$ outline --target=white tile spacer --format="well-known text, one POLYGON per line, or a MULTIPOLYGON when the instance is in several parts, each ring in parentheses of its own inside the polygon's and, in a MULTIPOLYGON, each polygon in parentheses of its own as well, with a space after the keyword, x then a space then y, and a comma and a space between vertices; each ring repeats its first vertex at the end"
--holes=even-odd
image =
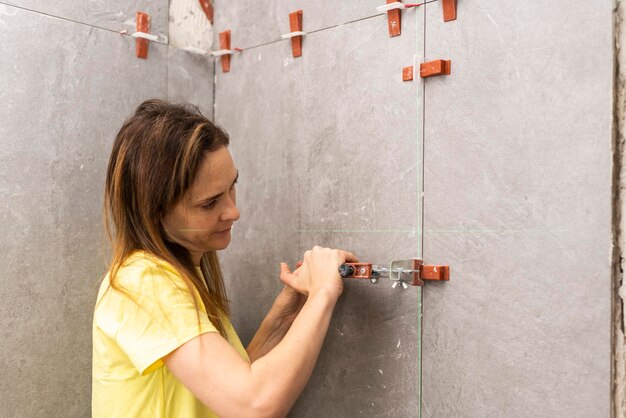
POLYGON ((400 2, 393 2, 395 3, 384 4, 386 5, 379 6, 375 9, 379 12, 386 12, 391 10, 400 9, 407 9, 415 6, 412 5, 408 6, 400 2))
POLYGON ((415 83, 420 81, 423 82, 423 80, 420 76, 420 72, 421 64, 426 61, 424 61, 424 57, 420 55, 414 55, 413 58, 413 82, 415 83))
POLYGON ((287 34, 282 34, 281 37, 283 39, 289 39, 297 36, 301 36, 306 35, 306 33, 301 31, 294 31, 296 32, 285 33, 287 34))
POLYGON ((139 38, 146 39, 150 41, 158 41, 158 37, 159 36, 150 34, 143 32, 135 32, 129 36, 135 38, 139 38))
POLYGON ((210 53, 212 56, 217 57, 227 55, 231 55, 236 54, 234 53, 238 51, 226 49, 221 49, 223 50, 211 51, 210 53))

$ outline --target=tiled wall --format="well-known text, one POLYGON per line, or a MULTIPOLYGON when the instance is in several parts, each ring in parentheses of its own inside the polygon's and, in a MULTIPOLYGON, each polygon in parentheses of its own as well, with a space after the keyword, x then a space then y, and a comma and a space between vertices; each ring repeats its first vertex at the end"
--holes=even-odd
MULTIPOLYGON (((458 1, 459 19, 443 24, 439 3, 403 12, 403 35, 389 39, 386 18, 374 10, 382 1, 296 2, 266 0, 258 3, 216 1, 215 32, 231 28, 233 44, 246 50, 232 57, 230 73, 217 72, 215 120, 231 133, 231 149, 241 173, 238 196, 243 217, 234 230, 234 243, 223 255, 236 328, 247 342, 279 289, 278 262, 296 263, 304 250, 315 244, 349 248, 364 260, 380 263, 423 254, 426 262, 448 264, 452 271, 449 284, 427 284, 424 291, 423 415, 429 417, 608 416, 610 392, 610 249, 611 242, 612 4, 607 0, 584 6, 562 0, 532 4, 488 0, 458 1), (452 59, 452 75, 420 83, 401 82, 401 68, 412 64, 414 55, 452 59), (288 30, 288 12, 304 9, 304 56, 293 59, 289 42, 279 39, 288 30), (424 230, 420 225, 422 183, 424 230)), ((210 116, 213 108, 213 62, 167 46, 167 2, 38 2, 22 0, 0 2, 0 263, 4 266, 0 294, 1 339, 0 416, 88 416, 90 400, 91 313, 99 277, 104 271, 101 205, 104 172, 112 140, 122 122, 144 98, 159 97, 195 102, 210 116), (160 43, 151 43, 148 61, 135 58, 133 40, 116 32, 133 29, 137 10, 149 12, 160 43)), ((419 295, 416 289, 404 291, 382 284, 348 282, 312 380, 291 414, 295 417, 417 417, 420 401, 419 295)))
POLYGON ((91 319, 98 282, 105 269, 101 211, 104 175, 112 141, 123 121, 142 100, 154 97, 194 101, 211 117, 213 92, 213 62, 167 47, 167 0, 132 2, 52 2, 12 1, 12 5, 0 4, 0 227, 0 263, 3 267, 0 295, 1 338, 0 349, 0 417, 89 417, 91 388, 91 319), (160 43, 151 43, 147 61, 135 58, 135 40, 117 33, 122 29, 133 30, 137 10, 152 14, 152 32, 160 35, 160 43))
MULTIPOLYGON (((294 262, 313 244, 350 248, 364 260, 379 262, 420 255, 422 231, 425 262, 450 265, 451 282, 424 286, 423 415, 429 417, 608 416, 610 402, 611 148, 613 50, 611 1, 580 5, 565 1, 517 3, 488 0, 458 1, 458 20, 444 24, 439 2, 403 14, 403 36, 391 39, 386 36, 386 18, 374 12, 381 2, 294 2, 266 0, 251 6, 245 1, 216 1, 216 33, 230 28, 233 45, 245 50, 232 58, 231 73, 217 73, 215 118, 232 133, 232 149, 241 172, 240 201, 243 215, 226 258, 237 327, 248 340, 280 286, 277 280, 278 261, 294 262), (400 82, 401 67, 411 64, 414 55, 453 60, 451 76, 426 80, 424 93, 417 84, 400 82), (280 41, 280 34, 289 32, 288 12, 304 10, 303 57, 292 59, 289 41, 280 41), (419 226, 422 181, 424 230, 419 226)), ((419 415, 417 297, 414 290, 395 292, 385 286, 349 282, 334 318, 316 372, 291 416, 369 416, 414 417, 419 415)))
MULTIPOLYGON (((235 225, 232 244, 225 253, 224 264, 237 329, 244 340, 249 341, 281 286, 277 274, 280 260, 295 265, 305 250, 316 244, 350 250, 363 260, 384 265, 394 258, 414 258, 419 250, 418 197, 421 181, 420 145, 418 136, 418 83, 402 82, 402 67, 412 65, 420 43, 424 17, 422 9, 403 12, 401 37, 389 38, 386 15, 376 12, 377 2, 312 2, 262 1, 250 9, 245 1, 216 2, 216 33, 230 28, 232 46, 245 49, 231 58, 231 71, 225 74, 217 65, 215 120, 231 133, 231 149, 240 172, 237 195, 242 219, 235 225), (288 13, 303 8, 303 57, 293 58, 290 41, 281 39, 280 34, 289 32, 288 13)), ((366 281, 346 281, 345 291, 337 307, 315 373, 290 415, 295 417, 414 416, 419 407, 419 289, 392 289, 389 280, 374 285, 366 281)))

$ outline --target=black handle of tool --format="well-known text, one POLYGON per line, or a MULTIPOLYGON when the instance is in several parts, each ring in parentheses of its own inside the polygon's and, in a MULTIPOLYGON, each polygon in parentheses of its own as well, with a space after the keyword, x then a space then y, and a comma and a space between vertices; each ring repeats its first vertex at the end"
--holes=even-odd
POLYGON ((341 264, 343 265, 339 266, 338 271, 341 277, 344 278, 349 277, 354 275, 355 271, 355 267, 349 264, 341 264))

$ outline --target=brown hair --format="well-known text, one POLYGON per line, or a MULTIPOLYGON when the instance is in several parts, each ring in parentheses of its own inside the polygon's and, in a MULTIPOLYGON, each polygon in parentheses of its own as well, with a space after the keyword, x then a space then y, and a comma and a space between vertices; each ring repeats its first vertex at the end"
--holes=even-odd
POLYGON ((135 114, 125 122, 116 136, 107 170, 104 200, 104 224, 106 234, 112 246, 111 262, 109 268, 109 281, 112 288, 123 291, 115 279, 116 274, 130 254, 140 249, 171 264, 180 274, 191 291, 192 287, 197 290, 211 321, 225 338, 225 329, 220 317, 220 312, 229 317, 229 308, 218 258, 215 251, 204 253, 201 263, 202 278, 197 272, 187 249, 167 239, 161 220, 185 195, 192 185, 205 154, 229 144, 228 134, 203 116, 197 107, 189 105, 174 105, 162 100, 152 99, 144 102, 137 108, 135 114))

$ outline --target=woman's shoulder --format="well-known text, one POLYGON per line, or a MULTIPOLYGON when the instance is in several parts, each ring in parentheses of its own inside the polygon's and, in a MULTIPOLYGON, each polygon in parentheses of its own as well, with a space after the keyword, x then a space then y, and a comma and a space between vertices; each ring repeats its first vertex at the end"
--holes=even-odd
POLYGON ((135 252, 127 257, 111 279, 111 272, 106 276, 100 290, 94 313, 94 326, 109 336, 114 336, 121 327, 139 332, 144 329, 150 324, 171 324, 170 320, 176 322, 181 318, 185 319, 185 307, 193 306, 195 310, 195 297, 183 278, 170 263, 145 252, 135 252))
POLYGON ((120 270, 127 269, 132 270, 161 269, 171 273, 179 274, 172 264, 155 255, 143 250, 137 250, 132 253, 123 261, 120 270))
POLYGON ((182 276, 172 264, 152 254, 145 251, 135 251, 125 259, 113 277, 111 277, 111 271, 106 275, 103 285, 107 285, 117 290, 121 290, 125 293, 137 293, 163 286, 173 286, 177 288, 185 288, 186 286, 182 276))

